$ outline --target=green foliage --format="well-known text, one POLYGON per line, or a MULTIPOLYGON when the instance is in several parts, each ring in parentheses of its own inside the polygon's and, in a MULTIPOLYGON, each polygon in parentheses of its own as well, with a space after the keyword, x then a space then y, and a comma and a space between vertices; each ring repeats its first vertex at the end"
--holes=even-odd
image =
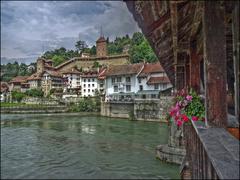
POLYGON ((100 67, 100 66, 99 62, 95 61, 94 62, 92 68, 96 68, 100 67))
POLYGON ((88 46, 85 41, 78 40, 80 41, 77 41, 75 45, 76 49, 80 51, 82 53, 84 49, 86 49, 88 46))
POLYGON ((35 97, 43 97, 44 93, 41 89, 31 89, 29 90, 28 90, 24 93, 28 96, 35 97))
POLYGON ((99 112, 100 110, 100 105, 101 103, 99 98, 98 97, 96 98, 87 97, 82 99, 77 103, 79 104, 74 104, 70 105, 70 111, 73 112, 99 112))
POLYGON ((144 60, 147 62, 156 62, 157 60, 157 58, 154 52, 148 42, 144 36, 141 32, 135 32, 131 39, 128 35, 121 37, 116 37, 116 38, 113 42, 109 42, 108 45, 108 53, 111 55, 117 54, 121 54, 123 52, 123 48, 127 46, 128 44, 129 48, 129 52, 130 58, 131 63, 138 63, 143 61, 144 60))
POLYGON ((140 32, 135 32, 133 35, 132 40, 132 44, 137 46, 141 44, 144 40, 145 39, 143 34, 140 32))
POLYGON ((42 57, 48 59, 52 59, 53 61, 53 65, 56 66, 67 60, 68 60, 79 55, 77 51, 71 50, 67 50, 63 47, 61 47, 61 48, 50 51, 46 51, 43 55, 42 57))
POLYGON ((193 96, 192 97, 192 99, 191 103, 189 103, 186 107, 184 111, 185 112, 187 116, 192 117, 192 116, 196 116, 200 118, 204 118, 205 114, 205 108, 203 103, 200 98, 197 94, 196 92, 191 89, 189 95, 193 96))
POLYGON ((91 47, 90 50, 90 55, 96 55, 96 46, 95 45, 91 47))
POLYGON ((14 101, 21 102, 22 99, 26 96, 25 93, 20 92, 16 91, 12 91, 12 100, 14 101))
MULTIPOLYGON (((20 76, 26 76, 30 75, 35 72, 33 71, 28 69, 28 65, 27 65, 23 63, 19 64, 18 62, 13 62, 15 63, 8 63, 4 65, 1 65, 1 71, 3 74, 1 76, 1 81, 7 81, 7 82, 11 80, 13 77, 20 76)), ((36 64, 34 63, 29 64, 32 65, 35 67, 36 70, 36 64)))
POLYGON ((142 41, 142 42, 137 41, 137 44, 132 44, 132 45, 129 50, 130 59, 132 63, 136 63, 140 62, 144 60, 147 62, 155 62, 157 61, 157 57, 156 56, 149 44, 148 41, 144 38, 142 41))

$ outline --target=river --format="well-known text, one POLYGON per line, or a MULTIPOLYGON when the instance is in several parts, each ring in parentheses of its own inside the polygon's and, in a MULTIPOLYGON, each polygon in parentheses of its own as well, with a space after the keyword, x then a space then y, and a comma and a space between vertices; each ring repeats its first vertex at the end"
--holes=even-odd
POLYGON ((49 178, 60 179, 64 178, 71 179, 78 179, 82 178, 87 179, 102 178, 107 179, 111 178, 122 179, 139 178, 148 179, 152 178, 161 179, 174 179, 179 178, 179 166, 162 162, 155 158, 155 147, 159 144, 167 143, 168 133, 167 125, 154 122, 143 122, 94 116, 86 116, 62 114, 62 115, 9 115, 1 115, 1 178, 28 179, 28 178, 35 179, 39 178, 44 179, 51 179, 49 178))

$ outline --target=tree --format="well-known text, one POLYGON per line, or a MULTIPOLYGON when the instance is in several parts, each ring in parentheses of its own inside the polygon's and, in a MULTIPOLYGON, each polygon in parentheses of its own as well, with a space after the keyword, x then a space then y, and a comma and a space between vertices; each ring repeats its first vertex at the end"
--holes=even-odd
POLYGON ((140 45, 144 40, 144 35, 140 32, 135 32, 133 35, 132 39, 132 43, 135 45, 140 45))
POLYGON ((54 55, 52 58, 53 62, 53 65, 56 66, 64 62, 64 57, 59 55, 54 55))
POLYGON ((80 40, 76 42, 75 46, 77 50, 78 50, 81 54, 83 50, 88 47, 88 46, 85 41, 82 41, 80 40))
POLYGON ((142 61, 145 60, 148 62, 156 62, 157 60, 157 58, 154 52, 146 39, 144 39, 139 45, 135 45, 135 44, 131 46, 129 50, 130 58, 131 62, 133 63, 137 63, 142 61))
POLYGON ((96 55, 96 46, 94 44, 90 49, 90 55, 96 55))

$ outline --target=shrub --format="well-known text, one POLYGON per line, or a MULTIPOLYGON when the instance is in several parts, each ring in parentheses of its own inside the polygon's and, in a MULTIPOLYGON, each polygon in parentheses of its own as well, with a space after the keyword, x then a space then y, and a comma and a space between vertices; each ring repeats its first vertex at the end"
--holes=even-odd
POLYGON ((28 90, 24 93, 27 95, 33 97, 43 97, 44 93, 41 89, 32 89, 28 90))
POLYGON ((26 95, 24 93, 16 91, 13 91, 11 95, 12 95, 13 102, 14 101, 21 102, 21 101, 26 95))

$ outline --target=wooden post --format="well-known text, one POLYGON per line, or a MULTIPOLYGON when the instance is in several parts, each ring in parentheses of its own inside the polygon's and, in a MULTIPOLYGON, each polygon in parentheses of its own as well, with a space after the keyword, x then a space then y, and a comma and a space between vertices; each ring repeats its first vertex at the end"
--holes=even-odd
POLYGON ((235 115, 238 120, 239 120, 239 42, 240 44, 239 39, 239 1, 236 1, 235 8, 233 11, 233 31, 233 53, 234 71, 234 77, 235 81, 234 86, 235 108, 235 115))
POLYGON ((225 32, 224 15, 224 11, 221 7, 219 1, 204 1, 203 20, 203 36, 204 58, 204 63, 205 85, 205 101, 206 115, 207 123, 212 126, 219 127, 227 127, 227 113, 226 90, 226 41, 225 32))
POLYGON ((191 43, 190 48, 190 85, 198 94, 200 91, 200 61, 197 54, 196 43, 196 41, 195 41, 191 43))

